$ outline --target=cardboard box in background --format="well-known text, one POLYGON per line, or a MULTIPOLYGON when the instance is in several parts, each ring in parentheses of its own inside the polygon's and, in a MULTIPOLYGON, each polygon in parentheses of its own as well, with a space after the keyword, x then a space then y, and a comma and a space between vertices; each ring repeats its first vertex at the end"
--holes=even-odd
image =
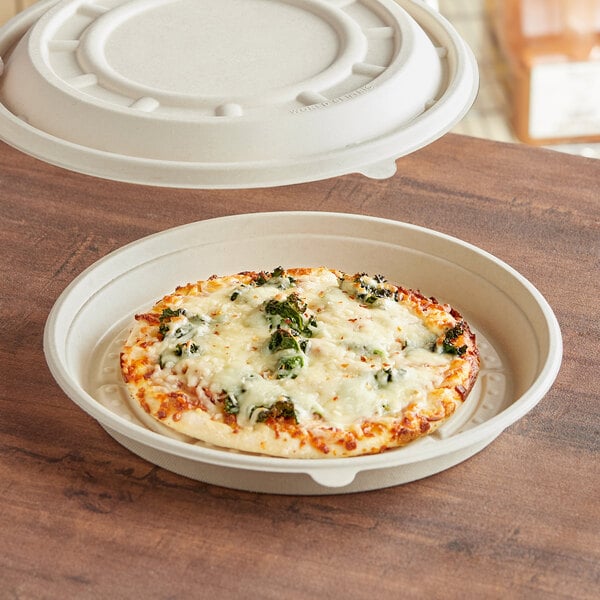
POLYGON ((36 2, 36 0, 0 0, 0 25, 5 23, 9 19, 18 13, 36 2))

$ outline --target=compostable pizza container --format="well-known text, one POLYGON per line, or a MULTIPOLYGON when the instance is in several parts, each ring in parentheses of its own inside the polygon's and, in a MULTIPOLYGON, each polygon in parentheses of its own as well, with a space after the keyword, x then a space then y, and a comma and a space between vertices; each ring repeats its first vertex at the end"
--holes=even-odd
POLYGON ((0 53, 5 69, 0 78, 0 139, 33 156, 68 169, 115 180, 163 186, 198 188, 232 188, 280 185, 315 180, 355 172, 376 178, 390 177, 396 170, 395 160, 439 138, 463 117, 473 103, 478 88, 478 68, 471 52, 447 20, 422 0, 102 0, 42 0, 0 28, 0 53))
POLYGON ((481 450, 540 401, 551 386, 559 370, 562 353, 561 332, 551 308, 533 285, 508 265, 493 256, 465 242, 431 230, 399 222, 372 217, 326 212, 278 212, 240 215, 196 222, 146 237, 109 254, 78 276, 58 298, 47 320, 44 337, 44 351, 51 372, 68 397, 92 417, 119 443, 153 464, 202 482, 251 491, 288 494, 327 494, 356 492, 392 486, 432 475, 457 464, 481 450), (476 331, 481 357, 481 371, 476 384, 464 405, 436 432, 401 448, 370 456, 330 459, 282 459, 225 450, 177 436, 130 403, 119 369, 119 353, 135 313, 149 309, 155 301, 181 284, 219 274, 275 268, 275 261, 283 266, 330 266, 349 272, 382 273, 391 281, 452 304, 476 331))

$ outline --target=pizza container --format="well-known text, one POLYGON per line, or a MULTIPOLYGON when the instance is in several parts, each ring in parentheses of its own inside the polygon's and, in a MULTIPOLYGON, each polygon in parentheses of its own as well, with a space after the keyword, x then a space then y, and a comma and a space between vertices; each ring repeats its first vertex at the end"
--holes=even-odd
POLYGON ((212 484, 250 491, 286 494, 336 494, 384 488, 426 477, 458 464, 484 448, 541 400, 558 374, 562 353, 561 331, 552 310, 536 288, 512 268, 486 252, 460 240, 421 227, 380 218, 324 212, 274 212, 237 215, 192 223, 149 236, 111 253, 83 272, 64 290, 51 311, 45 327, 44 350, 51 373, 69 398, 93 418, 118 442, 147 461, 184 476, 212 484), (285 459, 231 451, 173 436, 166 427, 131 406, 119 370, 119 353, 135 313, 146 310, 181 283, 248 270, 271 270, 277 266, 326 266, 350 272, 382 273, 392 281, 454 305, 476 331, 482 359, 481 375, 464 405, 436 432, 406 446, 375 455, 329 459, 285 459))
POLYGON ((463 117, 474 101, 478 86, 478 71, 474 56, 447 20, 422 0, 102 0, 41 0, 0 28, 0 55, 5 70, 0 77, 0 139, 37 158, 68 169, 108 179, 162 186, 197 188, 231 188, 269 186, 311 181, 356 172, 378 179, 394 175, 397 159, 441 137, 463 117))

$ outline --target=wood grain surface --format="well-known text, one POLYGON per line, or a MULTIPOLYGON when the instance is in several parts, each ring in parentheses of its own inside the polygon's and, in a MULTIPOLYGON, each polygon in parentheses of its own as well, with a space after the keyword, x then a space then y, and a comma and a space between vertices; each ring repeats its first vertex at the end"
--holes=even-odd
POLYGON ((160 189, 105 181, 61 170, 0 144, 0 293, 2 333, 0 340, 0 598, 252 598, 279 599, 336 598, 563 598, 594 599, 600 597, 600 315, 599 304, 600 162, 549 151, 450 135, 398 162, 398 174, 389 180, 375 181, 354 175, 308 184, 260 190, 212 191, 160 189), (526 276, 550 302, 561 325, 564 341, 564 361, 554 387, 534 409, 473 458, 435 476, 398 487, 356 494, 309 497, 264 495, 226 489, 190 480, 149 464, 120 446, 63 394, 48 372, 42 350, 43 326, 52 305, 71 280, 100 257, 130 241, 176 225, 222 215, 261 211, 301 209, 361 213, 422 225, 460 238, 491 252, 526 276))

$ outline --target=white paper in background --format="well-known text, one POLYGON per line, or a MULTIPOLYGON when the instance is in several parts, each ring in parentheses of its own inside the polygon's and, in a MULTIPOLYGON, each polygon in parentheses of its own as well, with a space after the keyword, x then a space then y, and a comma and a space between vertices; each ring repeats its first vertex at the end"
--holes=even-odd
POLYGON ((571 62, 544 64, 533 67, 531 74, 530 93, 529 136, 534 139, 580 137, 600 134, 600 60, 589 62, 571 62))

